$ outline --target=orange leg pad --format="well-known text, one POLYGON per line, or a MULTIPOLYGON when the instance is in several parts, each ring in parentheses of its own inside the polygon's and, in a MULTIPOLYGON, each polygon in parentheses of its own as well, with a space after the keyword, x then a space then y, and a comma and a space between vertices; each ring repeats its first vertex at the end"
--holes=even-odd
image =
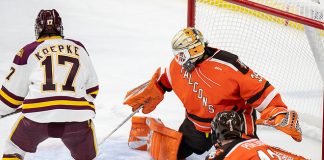
POLYGON ((138 117, 134 116, 133 118, 132 116, 132 126, 130 131, 130 135, 128 141, 128 143, 129 147, 133 149, 146 151, 147 149, 147 144, 149 136, 150 129, 149 128, 146 124, 146 117, 138 117))
POLYGON ((146 122, 150 129, 151 129, 149 145, 148 150, 154 160, 176 160, 177 158, 177 154, 179 146, 181 141, 182 135, 182 133, 178 132, 163 125, 161 121, 151 118, 147 118, 146 122))
POLYGON ((148 117, 138 117, 134 116, 132 119, 132 125, 128 142, 130 148, 139 150, 148 151, 154 160, 177 160, 177 155, 178 150, 182 137, 182 133, 176 131, 165 126, 160 120, 148 117))

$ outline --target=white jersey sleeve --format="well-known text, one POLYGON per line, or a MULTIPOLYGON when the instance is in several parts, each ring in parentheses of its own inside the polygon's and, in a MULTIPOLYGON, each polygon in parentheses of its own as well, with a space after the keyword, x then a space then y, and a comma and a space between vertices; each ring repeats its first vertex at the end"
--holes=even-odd
POLYGON ((42 123, 55 122, 79 122, 89 120, 95 116, 95 107, 93 101, 97 94, 99 88, 97 76, 92 65, 90 58, 85 48, 80 42, 59 37, 48 37, 50 38, 41 39, 25 46, 15 57, 11 71, 3 84, 0 94, 0 112, 7 113, 14 111, 21 105, 24 116, 34 121, 42 123))
POLYGON ((7 75, 0 90, 0 115, 8 114, 15 111, 23 102, 25 96, 27 95, 28 91, 28 87, 30 82, 24 77, 28 77, 29 71, 28 66, 24 65, 18 65, 14 63, 13 63, 8 74, 7 75))
POLYGON ((99 89, 98 79, 94 68, 90 60, 89 62, 89 75, 85 85, 87 95, 86 98, 87 100, 92 102, 96 97, 98 95, 99 89))

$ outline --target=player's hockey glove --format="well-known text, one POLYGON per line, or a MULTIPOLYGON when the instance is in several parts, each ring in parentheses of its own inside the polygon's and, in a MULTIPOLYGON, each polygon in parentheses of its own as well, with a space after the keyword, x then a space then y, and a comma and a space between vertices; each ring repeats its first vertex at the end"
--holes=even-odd
POLYGON ((260 119, 256 120, 256 124, 259 125, 264 125, 271 126, 291 136, 294 140, 298 142, 302 141, 302 132, 300 126, 299 127, 298 115, 296 111, 289 111, 285 108, 283 107, 269 106, 261 112, 261 116, 260 119))
POLYGON ((158 80, 160 76, 161 68, 158 68, 153 76, 150 81, 147 82, 141 85, 130 91, 128 91, 124 101, 124 104, 126 104, 132 107, 133 111, 140 107, 142 105, 144 106, 142 111, 145 115, 153 111, 159 103, 163 100, 164 96, 164 92, 158 83, 158 80))

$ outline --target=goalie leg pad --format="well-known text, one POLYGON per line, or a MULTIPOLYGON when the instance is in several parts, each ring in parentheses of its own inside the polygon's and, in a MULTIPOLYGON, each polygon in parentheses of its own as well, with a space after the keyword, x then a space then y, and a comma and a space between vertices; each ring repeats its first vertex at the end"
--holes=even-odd
POLYGON ((132 124, 128 141, 128 146, 133 149, 145 151, 147 150, 148 137, 149 137, 150 130, 148 126, 146 124, 146 117, 138 117, 134 116, 133 118, 132 116, 132 124))
POLYGON ((177 154, 180 143, 181 142, 182 134, 165 126, 160 120, 148 117, 132 117, 132 128, 131 130, 128 144, 130 148, 140 150, 146 150, 149 152, 153 159, 158 160, 164 160, 166 159, 173 160, 177 159, 177 154))
POLYGON ((148 147, 148 149, 152 157, 157 160, 173 160, 177 159, 177 155, 179 147, 182 137, 182 133, 178 132, 163 125, 163 123, 159 120, 157 120, 153 118, 147 118, 146 123, 149 127, 151 130, 148 147))

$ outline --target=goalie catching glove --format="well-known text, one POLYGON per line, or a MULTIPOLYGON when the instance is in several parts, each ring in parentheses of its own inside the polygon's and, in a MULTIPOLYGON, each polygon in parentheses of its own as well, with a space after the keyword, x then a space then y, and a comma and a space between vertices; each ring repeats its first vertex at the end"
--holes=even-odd
POLYGON ((164 96, 164 93, 158 83, 158 80, 160 76, 161 68, 158 68, 153 76, 150 81, 147 82, 139 86, 132 90, 127 92, 125 99, 123 104, 128 105, 132 107, 134 112, 137 108, 138 108, 143 105, 143 110, 141 111, 145 114, 147 114, 153 111, 159 103, 163 100, 164 96))
POLYGON ((298 115, 296 111, 289 111, 285 108, 281 107, 270 106, 261 112, 261 116, 260 119, 256 120, 256 124, 259 125, 264 125, 271 126, 291 136, 294 140, 298 142, 302 141, 302 132, 300 126, 299 127, 298 115))

